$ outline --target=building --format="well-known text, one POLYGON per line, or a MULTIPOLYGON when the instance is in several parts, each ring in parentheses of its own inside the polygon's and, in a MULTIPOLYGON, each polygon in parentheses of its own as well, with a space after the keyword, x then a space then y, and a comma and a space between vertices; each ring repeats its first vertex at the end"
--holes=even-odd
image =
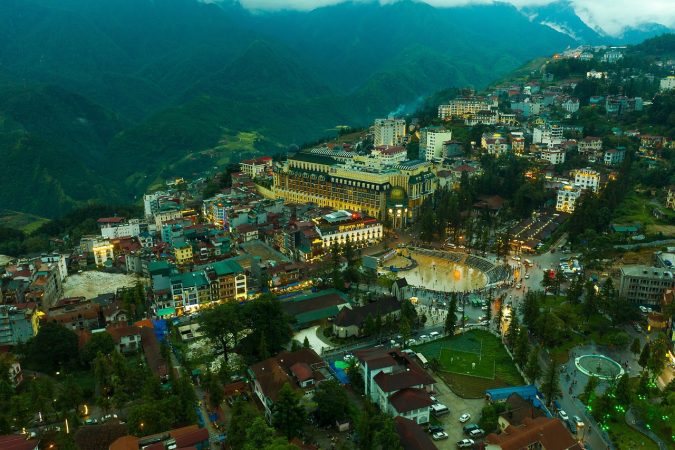
POLYGON ((667 77, 660 80, 660 90, 663 91, 674 89, 675 89, 675 76, 671 75, 667 77))
POLYGON ((346 307, 341 310, 333 322, 333 336, 341 338, 363 335, 364 327, 369 318, 374 321, 378 316, 381 323, 390 318, 397 318, 400 314, 401 302, 394 297, 387 297, 378 301, 367 304, 363 306, 346 307))
POLYGON ((95 243, 92 248, 92 252, 94 256, 95 263, 98 267, 105 265, 108 261, 112 262, 114 259, 114 246, 107 240, 102 240, 95 243))
POLYGON ((603 161, 605 165, 617 165, 621 163, 625 158, 625 154, 626 152, 624 148, 618 148, 616 149, 609 149, 605 151, 603 161))
POLYGON ((172 304, 163 306, 175 308, 177 314, 184 313, 188 313, 198 309, 203 305, 211 302, 211 288, 209 280, 204 272, 188 272, 171 276, 170 281, 172 304))
POLYGON ((420 130, 419 156, 426 161, 430 161, 443 159, 446 155, 443 155, 443 147, 445 143, 452 140, 452 131, 439 127, 427 127, 420 130))
POLYGON ((233 300, 240 301, 246 300, 248 288, 247 283, 247 277, 244 270, 238 262, 230 259, 216 262, 206 267, 206 275, 211 285, 211 300, 220 302, 233 300))
POLYGON ((259 158, 253 159, 244 160, 240 162, 240 168, 241 172, 253 179, 267 174, 271 175, 272 171, 272 158, 268 156, 264 156, 259 158))
POLYGON ((463 117, 467 114, 474 114, 482 111, 489 110, 498 106, 495 101, 490 102, 483 98, 479 97, 464 97, 451 100, 446 104, 439 105, 438 110, 438 117, 444 120, 450 120, 455 117, 463 117))
POLYGON ((141 332, 139 327, 133 326, 116 326, 118 327, 107 328, 106 330, 112 337, 116 348, 121 354, 133 353, 141 349, 141 332))
POLYGON ((394 349, 375 348, 353 351, 359 363, 358 367, 364 381, 364 392, 381 410, 395 417, 401 416, 420 424, 428 423, 430 418, 430 407, 434 403, 430 398, 429 392, 433 392, 434 379, 407 354, 394 349))
POLYGON ((374 123, 374 147, 385 146, 398 146, 403 143, 406 133, 406 126, 405 119, 388 118, 386 119, 376 119, 374 123))
POLYGON ((193 262, 193 254, 192 245, 188 242, 182 240, 173 244, 173 249, 175 260, 178 265, 184 265, 193 262))
POLYGON ((25 342, 36 335, 39 329, 39 320, 43 313, 39 312, 35 303, 30 304, 10 305, 0 305, 0 347, 9 345, 12 346, 25 342))
POLYGON ((349 298, 342 292, 332 289, 320 291, 292 297, 281 301, 281 307, 285 314, 295 319, 294 326, 297 329, 306 328, 315 324, 325 322, 329 319, 337 316, 341 310, 352 306, 349 298))
POLYGON ((665 206, 670 209, 675 209, 675 186, 669 186, 666 195, 665 206))
POLYGON ((574 211, 576 202, 581 195, 583 191, 579 188, 572 185, 563 185, 557 192, 556 210, 562 212, 571 213, 574 211))
POLYGON ((488 154, 498 156, 507 153, 509 149, 509 143, 506 137, 499 133, 484 133, 481 137, 481 147, 486 150, 488 154))
POLYGON ((552 146, 561 144, 563 139, 563 127, 556 123, 547 122, 543 124, 533 128, 533 143, 538 144, 545 144, 549 146, 552 146))
POLYGON ((304 152, 300 152, 275 168, 274 184, 270 194, 289 203, 299 204, 312 203, 321 207, 329 207, 334 209, 355 211, 382 220, 389 216, 399 226, 415 220, 424 201, 432 195, 438 184, 438 179, 433 170, 432 164, 420 161, 409 161, 389 167, 381 168, 369 167, 355 158, 347 162, 340 162, 333 158, 304 152))
POLYGON ((407 158, 407 151, 405 147, 401 146, 378 146, 371 151, 371 156, 376 159, 380 166, 391 166, 405 162, 407 158))
POLYGON ((589 189, 596 193, 599 189, 600 183, 600 174, 596 171, 589 168, 574 170, 574 185, 582 189, 589 189))
POLYGON ((557 146, 551 146, 546 148, 545 148, 540 151, 541 157, 542 159, 546 160, 552 164, 561 164, 565 162, 566 154, 565 149, 561 147, 557 146))
POLYGON ((622 266, 620 270, 620 274, 619 295, 636 304, 648 306, 659 306, 662 298, 664 294, 667 290, 675 288, 675 282, 672 269, 641 265, 635 265, 633 266, 622 266))
POLYGON ((394 418, 394 425, 399 436, 399 440, 403 450, 437 450, 437 446, 432 441, 429 434, 419 425, 415 422, 404 417, 398 416, 394 418))
POLYGON ((328 365, 318 356, 313 349, 303 348, 294 352, 283 351, 276 356, 262 361, 249 367, 248 373, 253 385, 253 393, 264 409, 266 420, 271 423, 273 406, 282 387, 287 384, 294 390, 300 392, 304 396, 311 398, 316 385, 325 380, 332 378, 328 369, 328 365))
POLYGON ((383 228, 381 223, 375 218, 364 216, 357 212, 353 212, 345 210, 339 210, 313 220, 320 238, 323 243, 323 248, 327 250, 336 245, 342 246, 349 241, 356 247, 362 247, 374 244, 380 241, 383 235, 383 228))
POLYGON ((580 107, 580 103, 578 99, 574 98, 569 98, 565 100, 561 103, 561 105, 562 109, 571 114, 576 112, 578 111, 580 107))
POLYGON ((211 448, 208 428, 199 428, 196 424, 180 428, 166 431, 158 434, 141 437, 126 435, 116 439, 109 445, 108 450, 112 450, 175 449, 186 449, 207 450, 211 448))
MULTIPOLYGON (((97 222, 101 231, 101 236, 105 239, 116 239, 126 237, 135 237, 139 236, 142 230, 140 219, 134 219, 126 220, 123 218, 112 217, 114 218, 100 218, 97 222)), ((145 229, 147 224, 142 224, 145 229)))
POLYGON ((101 306, 89 300, 85 300, 83 296, 73 298, 62 299, 59 303, 47 311, 47 316, 45 320, 49 322, 54 322, 59 324, 74 331, 79 330, 92 330, 100 328, 104 322, 101 306))
POLYGON ((635 111, 642 111, 643 107, 643 101, 641 97, 629 98, 625 96, 617 95, 610 95, 605 98, 605 109, 607 114, 613 114, 620 115, 635 111))
POLYGON ((40 441, 37 439, 30 439, 26 436, 28 435, 20 434, 14 435, 0 435, 0 448, 7 450, 38 450, 40 441))
POLYGON ((598 137, 588 136, 578 142, 577 145, 578 152, 581 154, 585 154, 598 152, 602 150, 602 139, 598 137))
POLYGON ((525 449, 558 450, 583 450, 582 445, 577 442, 565 425, 560 419, 556 418, 538 417, 533 419, 528 417, 524 419, 522 426, 509 426, 499 434, 492 433, 487 436, 483 448, 486 450, 517 450, 525 449))

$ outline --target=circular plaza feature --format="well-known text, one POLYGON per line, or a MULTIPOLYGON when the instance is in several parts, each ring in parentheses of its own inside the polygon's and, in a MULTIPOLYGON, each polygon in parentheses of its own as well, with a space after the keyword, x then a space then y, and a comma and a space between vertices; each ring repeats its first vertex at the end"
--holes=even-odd
POLYGON ((399 272, 399 277, 405 277, 408 284, 437 292, 465 292, 474 291, 485 287, 488 283, 488 278, 483 271, 464 263, 465 255, 461 255, 454 260, 448 257, 450 253, 443 255, 432 255, 417 251, 410 251, 409 256, 418 264, 404 272, 399 272))
POLYGON ((623 375, 624 371, 620 364, 609 357, 599 354, 593 354, 591 355, 583 355, 575 359, 575 367, 581 372, 590 377, 596 377, 602 380, 610 380, 618 378, 623 375))

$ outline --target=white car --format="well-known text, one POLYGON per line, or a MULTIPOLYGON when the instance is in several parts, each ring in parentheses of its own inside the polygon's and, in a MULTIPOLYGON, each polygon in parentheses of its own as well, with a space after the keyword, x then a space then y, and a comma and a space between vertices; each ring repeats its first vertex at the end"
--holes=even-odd
POLYGON ((422 335, 420 335, 419 338, 421 341, 425 341, 429 339, 429 336, 424 334, 422 335))
POLYGON ((433 440, 437 440, 435 441, 447 439, 449 438, 449 436, 446 432, 442 431, 438 431, 440 432, 433 433, 432 436, 433 440))
POLYGON ((468 448, 473 447, 473 446, 475 443, 476 442, 472 439, 461 439, 463 440, 457 442, 457 447, 460 448, 468 448))
POLYGON ((570 420, 568 415, 564 410, 560 410, 558 413, 559 417, 564 421, 570 420))
POLYGON ((468 413, 463 413, 459 418, 460 423, 464 423, 468 422, 471 418, 471 415, 468 413))
POLYGON ((577 428, 582 428, 586 425, 584 423, 579 416, 573 416, 573 420, 577 428))
POLYGON ((529 277, 529 274, 527 274, 523 277, 526 279, 529 279, 530 275, 529 277))

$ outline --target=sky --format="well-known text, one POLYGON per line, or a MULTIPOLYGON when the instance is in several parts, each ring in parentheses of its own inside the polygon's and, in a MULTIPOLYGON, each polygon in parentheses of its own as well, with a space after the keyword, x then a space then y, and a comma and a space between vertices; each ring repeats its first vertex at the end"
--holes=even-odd
MULTIPOLYGON (((599 28, 609 35, 618 35, 626 27, 636 27, 645 23, 655 22, 675 29, 675 0, 571 0, 577 14, 585 23, 594 28, 599 28)), ((309 10, 319 7, 343 2, 346 0, 239 0, 246 8, 267 10, 290 9, 309 10)), ((492 3, 494 0, 419 0, 437 7, 452 6, 461 6, 469 4, 483 4, 492 3)), ((503 0, 518 7, 550 4, 556 0, 503 0)), ((398 0, 378 0, 383 4, 392 3, 398 0)), ((354 0, 358 1, 375 1, 373 0, 354 0)))

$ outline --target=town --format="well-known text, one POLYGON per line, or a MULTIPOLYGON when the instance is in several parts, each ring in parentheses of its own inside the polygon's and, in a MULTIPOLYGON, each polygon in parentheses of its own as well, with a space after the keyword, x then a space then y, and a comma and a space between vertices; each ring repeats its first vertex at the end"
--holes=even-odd
POLYGON ((169 180, 142 195, 142 205, 120 209, 88 207, 39 236, 7 238, 0 256, 0 434, 0 449, 62 448, 128 450, 145 448, 316 449, 662 449, 675 447, 675 199, 674 154, 675 60, 651 57, 647 43, 634 47, 582 46, 540 60, 480 93, 468 87, 429 98, 414 115, 377 118, 368 128, 342 130, 338 136, 284 153, 261 153, 206 174, 169 180))

